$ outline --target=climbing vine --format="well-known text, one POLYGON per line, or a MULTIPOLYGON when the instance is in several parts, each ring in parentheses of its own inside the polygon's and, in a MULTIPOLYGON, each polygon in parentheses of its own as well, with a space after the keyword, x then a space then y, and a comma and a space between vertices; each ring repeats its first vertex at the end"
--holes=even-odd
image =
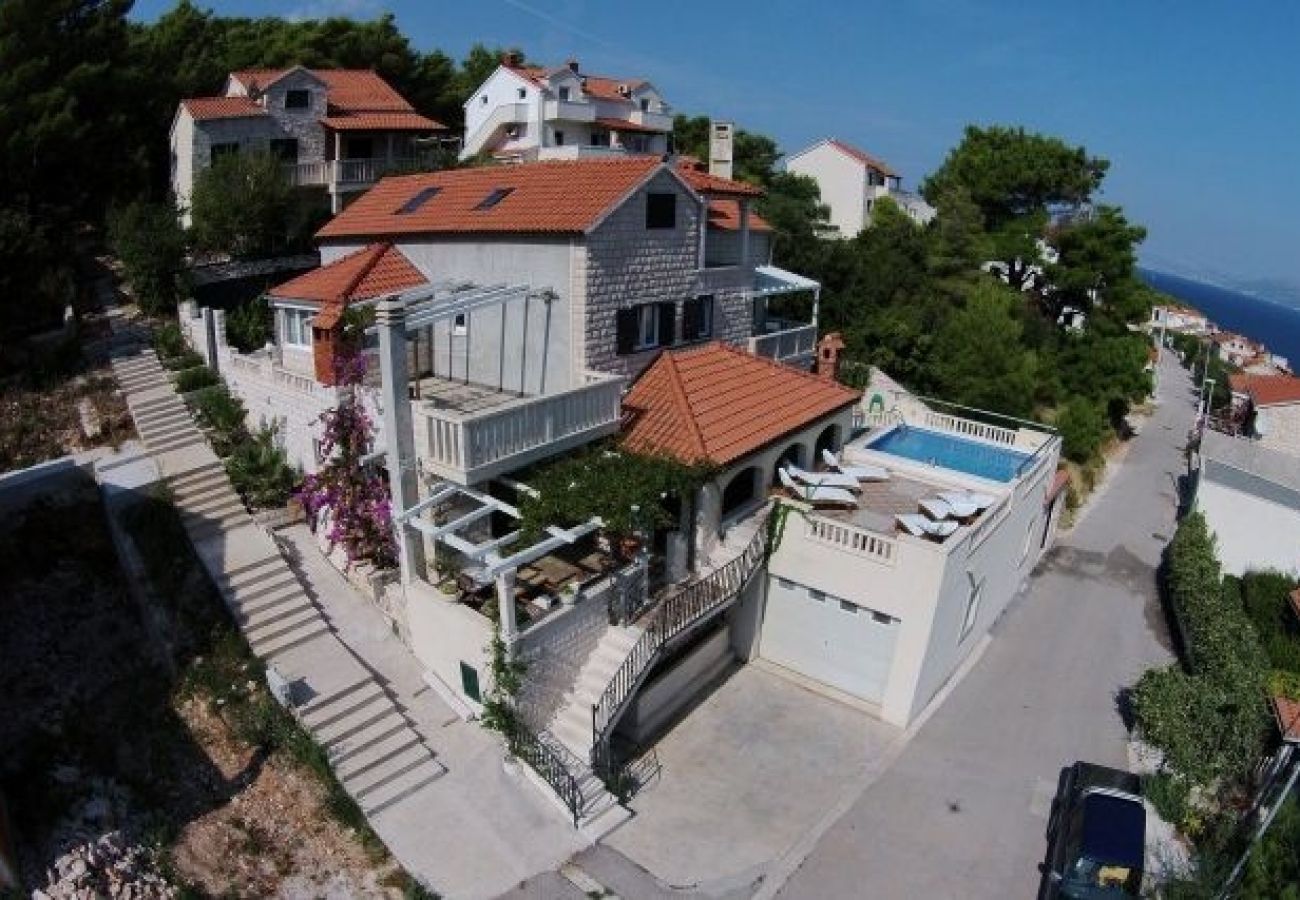
POLYGON ((512 656, 497 624, 488 647, 490 686, 483 700, 483 709, 480 721, 484 727, 502 734, 505 738, 508 751, 514 755, 521 722, 516 702, 527 667, 523 662, 512 656))

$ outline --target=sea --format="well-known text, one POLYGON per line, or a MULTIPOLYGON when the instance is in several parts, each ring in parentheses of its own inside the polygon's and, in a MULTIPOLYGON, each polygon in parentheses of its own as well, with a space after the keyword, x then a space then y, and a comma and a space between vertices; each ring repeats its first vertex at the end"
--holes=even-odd
POLYGON ((1220 328, 1238 333, 1266 345, 1271 351, 1286 357, 1294 370, 1300 368, 1300 307, 1153 270, 1139 269, 1140 276, 1155 289, 1173 296, 1186 305, 1204 313, 1220 328))

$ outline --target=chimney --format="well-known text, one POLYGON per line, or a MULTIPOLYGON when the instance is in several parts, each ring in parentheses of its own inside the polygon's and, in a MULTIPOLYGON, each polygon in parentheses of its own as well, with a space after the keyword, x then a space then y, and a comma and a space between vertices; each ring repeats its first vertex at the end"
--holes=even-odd
POLYGON ((579 72, 579 61, 575 58, 569 58, 566 63, 569 69, 576 74, 579 72))
POLYGON ((508 67, 518 67, 521 63, 521 56, 519 52, 511 50, 503 53, 501 59, 502 64, 508 67))
POLYGON ((825 335, 817 344, 816 373, 819 377, 831 381, 838 381, 839 362, 841 351, 846 347, 840 332, 832 332, 825 335))
POLYGON ((317 382, 331 387, 337 382, 336 374, 337 364, 340 348, 340 330, 337 326, 332 328, 324 328, 313 326, 312 331, 312 341, 314 373, 317 382))

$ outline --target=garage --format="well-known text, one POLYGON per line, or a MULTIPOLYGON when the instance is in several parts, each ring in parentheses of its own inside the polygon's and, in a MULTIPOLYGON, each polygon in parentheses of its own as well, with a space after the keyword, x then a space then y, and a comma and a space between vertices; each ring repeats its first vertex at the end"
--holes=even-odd
POLYGON ((760 656, 776 664, 872 703, 881 703, 887 685, 900 624, 899 620, 785 579, 773 576, 769 578, 767 601, 761 636, 760 656))

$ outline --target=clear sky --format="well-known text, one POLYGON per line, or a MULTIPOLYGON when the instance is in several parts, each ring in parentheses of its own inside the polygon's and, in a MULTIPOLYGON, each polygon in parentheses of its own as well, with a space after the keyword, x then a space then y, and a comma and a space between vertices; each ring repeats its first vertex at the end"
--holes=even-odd
MULTIPOLYGON (((440 49, 458 58, 474 43, 520 46, 533 59, 557 64, 574 55, 592 73, 647 77, 678 111, 732 119, 744 127, 771 135, 789 152, 827 135, 843 138, 891 162, 911 187, 940 163, 967 123, 1020 124, 1067 138, 1112 161, 1103 196, 1150 229, 1142 259, 1154 267, 1239 281, 1273 279, 1300 286, 1300 2, 1263 0, 1093 0, 1083 3, 1060 0, 858 0, 789 2, 550 0, 211 0, 220 14, 310 16, 337 14, 368 18, 390 9, 419 50, 440 49)), ((134 16, 149 20, 171 6, 171 0, 138 0, 134 16)))

